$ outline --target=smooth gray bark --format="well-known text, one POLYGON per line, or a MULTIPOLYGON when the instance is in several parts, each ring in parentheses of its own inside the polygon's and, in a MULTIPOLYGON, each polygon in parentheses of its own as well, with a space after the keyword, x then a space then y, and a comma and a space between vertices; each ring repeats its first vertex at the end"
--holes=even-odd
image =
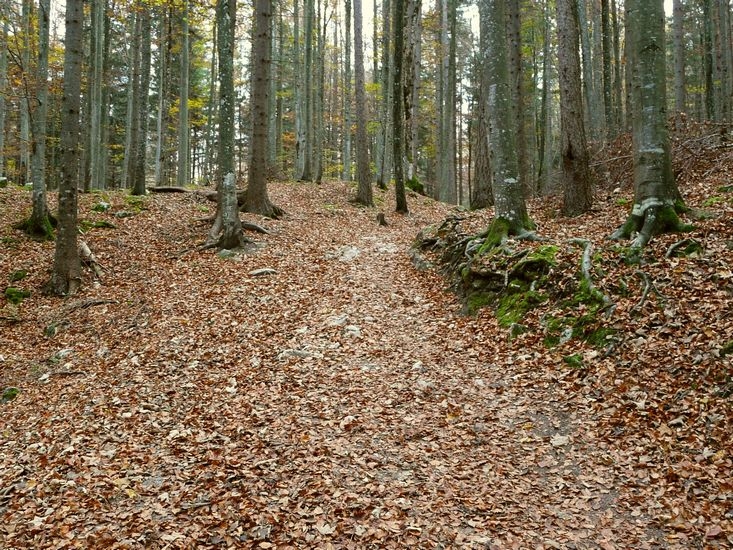
POLYGON ((148 97, 150 84, 151 34, 151 21, 150 8, 143 5, 140 9, 140 81, 137 91, 138 95, 136 101, 137 106, 136 131, 136 148, 134 154, 134 162, 132 172, 131 194, 136 195, 146 195, 146 170, 147 134, 149 107, 148 97))
POLYGON ((94 189, 106 189, 106 178, 104 172, 105 165, 103 156, 102 119, 105 108, 103 104, 104 64, 105 14, 106 0, 92 0, 91 20, 92 56, 90 70, 90 84, 91 94, 90 101, 89 156, 89 188, 94 189))
POLYGON ((627 0, 627 19, 632 37, 632 104, 634 168, 634 204, 630 215, 625 224, 613 233, 612 238, 628 238, 636 235, 632 243, 632 249, 639 249, 646 245, 653 236, 659 233, 687 229, 677 218, 676 208, 681 199, 672 171, 669 137, 667 127, 665 58, 665 14, 662 0, 627 0))
POLYGON ((244 210, 269 217, 277 217, 283 214, 281 209, 271 203, 267 191, 267 156, 269 127, 268 96, 270 91, 271 65, 271 40, 272 0, 255 0, 254 7, 255 11, 252 49, 253 61, 251 103, 252 121, 252 135, 250 151, 249 178, 245 196, 244 210))
POLYGON ((79 130, 83 45, 83 0, 66 0, 65 29, 64 79, 61 118, 62 178, 59 186, 58 225, 53 268, 50 285, 51 290, 58 295, 70 295, 75 293, 81 285, 81 268, 77 240, 77 208, 79 161, 79 130))
POLYGON ((580 60, 578 50, 579 34, 576 4, 576 0, 556 0, 558 37, 558 70, 560 90, 561 146, 561 160, 563 183, 563 215, 574 216, 587 212, 592 207, 592 191, 589 166, 589 154, 587 146, 582 105, 580 60))
POLYGON ((396 211, 402 213, 408 213, 408 207, 405 192, 404 169, 404 135, 405 131, 404 118, 404 104, 405 88, 403 80, 405 5, 405 0, 392 0, 394 4, 394 65, 393 84, 394 96, 392 116, 392 122, 394 138, 393 143, 393 154, 394 164, 393 168, 395 183, 396 205, 396 211))
POLYGON ((46 150, 47 128, 48 96, 49 31, 50 0, 40 0, 38 14, 38 52, 36 66, 36 83, 37 89, 32 120, 32 128, 33 134, 31 167, 33 187, 32 206, 32 213, 27 228, 29 233, 47 238, 52 238, 46 195, 46 150))
POLYGON ((180 82, 178 134, 178 151, 177 184, 180 188, 190 184, 190 152, 189 113, 189 78, 190 74, 189 45, 189 19, 188 0, 183 0, 182 19, 182 42, 180 60, 180 82))
POLYGON ((356 198, 356 202, 365 206, 373 206, 373 194, 371 186, 371 176, 369 164, 366 106, 364 64, 364 56, 362 32, 362 5, 361 0, 353 0, 354 18, 354 52, 355 88, 356 130, 357 176, 358 186, 356 198))
POLYGON ((531 226, 522 190, 522 184, 520 180, 516 150, 516 136, 510 103, 511 99, 507 46, 505 5, 504 0, 481 0, 480 9, 486 10, 488 38, 487 49, 483 55, 484 62, 487 63, 489 92, 488 97, 488 108, 490 119, 490 132, 489 139, 492 156, 493 190, 497 228, 501 226, 502 238, 508 235, 524 235, 531 226))
POLYGON ((6 119, 6 103, 7 69, 8 41, 7 43, 9 25, 8 18, 4 18, 2 25, 0 45, 0 177, 5 177, 5 141, 6 119))
POLYGON ((342 171, 342 179, 345 181, 351 181, 352 177, 352 157, 351 153, 352 141, 351 137, 352 133, 352 77, 351 54, 351 21, 352 15, 351 4, 351 0, 345 0, 345 25, 344 56, 344 74, 343 97, 343 123, 342 162, 343 166, 342 171))

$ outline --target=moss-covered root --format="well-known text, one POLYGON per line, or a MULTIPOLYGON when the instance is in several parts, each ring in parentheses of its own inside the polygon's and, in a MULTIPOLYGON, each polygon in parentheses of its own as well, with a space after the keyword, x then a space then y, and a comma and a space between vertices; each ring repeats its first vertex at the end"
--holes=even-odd
POLYGON ((630 215, 624 224, 609 237, 614 240, 629 239, 636 232, 636 236, 631 245, 632 250, 638 250, 642 248, 656 235, 664 233, 687 232, 692 230, 693 226, 683 223, 678 216, 678 209, 674 202, 665 202, 655 199, 648 199, 643 202, 635 204, 630 215))
POLYGON ((513 220, 503 217, 496 217, 493 221, 486 234, 484 241, 479 250, 478 254, 481 255, 499 246, 503 245, 510 236, 514 236, 520 239, 535 239, 537 235, 533 232, 534 226, 530 219, 520 220, 513 220))
POLYGON ((14 228, 24 232, 33 239, 46 240, 54 240, 54 232, 53 228, 55 220, 51 216, 47 216, 40 220, 32 216, 14 225, 14 228))

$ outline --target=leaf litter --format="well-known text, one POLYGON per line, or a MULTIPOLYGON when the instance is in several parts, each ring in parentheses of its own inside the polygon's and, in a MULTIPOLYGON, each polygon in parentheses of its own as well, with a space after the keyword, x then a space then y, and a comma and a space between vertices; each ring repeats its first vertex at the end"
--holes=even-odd
MULTIPOLYGON (((700 257, 666 258, 664 252, 679 236, 660 236, 651 242, 643 269, 660 293, 638 307, 643 283, 603 239, 627 215, 615 192, 601 190, 595 212, 572 220, 556 218, 547 200, 531 203, 542 234, 560 240, 579 235, 592 241, 603 256, 597 283, 604 292, 623 277, 629 295, 617 299, 612 323, 620 336, 610 354, 573 339, 549 349, 543 344, 539 307, 522 321, 532 329, 511 340, 487 307, 471 317, 460 315, 461 304, 437 272, 415 270, 408 251, 418 231, 458 211, 412 193, 409 217, 394 215, 391 195, 377 193, 378 204, 389 215, 389 227, 374 222, 377 209, 359 209, 348 202, 353 188, 339 181, 315 185, 272 183, 271 198, 289 214, 280 220, 249 219, 271 231, 256 237, 257 249, 228 259, 195 249, 208 228, 196 220, 207 206, 194 194, 146 197, 136 215, 115 219, 116 229, 94 229, 84 236, 104 270, 98 281, 87 270, 81 295, 64 301, 41 292, 51 268, 53 243, 32 242, 10 227, 29 206, 29 193, 13 188, 0 189, 0 280, 23 268, 29 275, 16 285, 31 292, 11 317, 0 319, 0 387, 18 388, 14 399, 0 404, 0 544, 5 548, 724 548, 733 544, 733 497, 730 356, 719 351, 733 339, 731 312, 731 194, 715 205, 721 216, 699 222, 692 236, 705 244, 700 257), (573 353, 583 360, 579 369, 562 360, 573 353)), ((122 192, 104 196, 111 209, 95 213, 96 195, 81 195, 81 216, 103 220, 127 208, 122 192)), ((683 187, 688 203, 699 204, 718 191, 710 174, 683 187)), ((489 223, 491 212, 463 214, 478 231, 489 223)))

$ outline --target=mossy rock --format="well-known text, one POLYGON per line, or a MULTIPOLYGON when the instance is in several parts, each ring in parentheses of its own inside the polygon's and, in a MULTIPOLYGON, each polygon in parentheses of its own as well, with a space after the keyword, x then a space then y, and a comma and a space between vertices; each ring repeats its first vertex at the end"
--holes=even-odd
POLYGON ((531 290, 526 290, 504 294, 500 299, 496 312, 496 316, 501 327, 508 328, 514 324, 518 324, 531 309, 547 301, 548 297, 541 293, 531 290))
POLYGON ((417 176, 413 176, 405 181, 405 187, 421 195, 425 195, 425 189, 423 184, 418 180, 417 176))
POLYGON ((11 303, 15 305, 19 305, 23 300, 31 296, 31 292, 14 287, 7 287, 4 292, 6 299, 11 303))
POLYGON ((91 229, 100 228, 108 228, 113 229, 117 227, 110 222, 105 220, 85 220, 80 220, 79 224, 80 228, 83 232, 87 232, 91 229))

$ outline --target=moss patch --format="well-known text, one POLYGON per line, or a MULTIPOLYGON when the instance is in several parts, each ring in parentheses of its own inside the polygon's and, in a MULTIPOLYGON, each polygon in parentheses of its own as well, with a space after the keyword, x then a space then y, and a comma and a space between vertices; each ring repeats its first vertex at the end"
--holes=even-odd
POLYGON ((6 299, 11 303, 15 305, 19 305, 23 300, 31 296, 31 292, 15 287, 7 287, 4 292, 6 299))
POLYGON ((12 272, 9 276, 9 279, 11 283, 17 282, 22 280, 26 278, 27 274, 27 270, 17 270, 12 272))
POLYGON ((89 231, 90 229, 101 228, 117 228, 114 224, 105 220, 90 220, 84 219, 79 222, 79 226, 82 231, 85 232, 89 231))

